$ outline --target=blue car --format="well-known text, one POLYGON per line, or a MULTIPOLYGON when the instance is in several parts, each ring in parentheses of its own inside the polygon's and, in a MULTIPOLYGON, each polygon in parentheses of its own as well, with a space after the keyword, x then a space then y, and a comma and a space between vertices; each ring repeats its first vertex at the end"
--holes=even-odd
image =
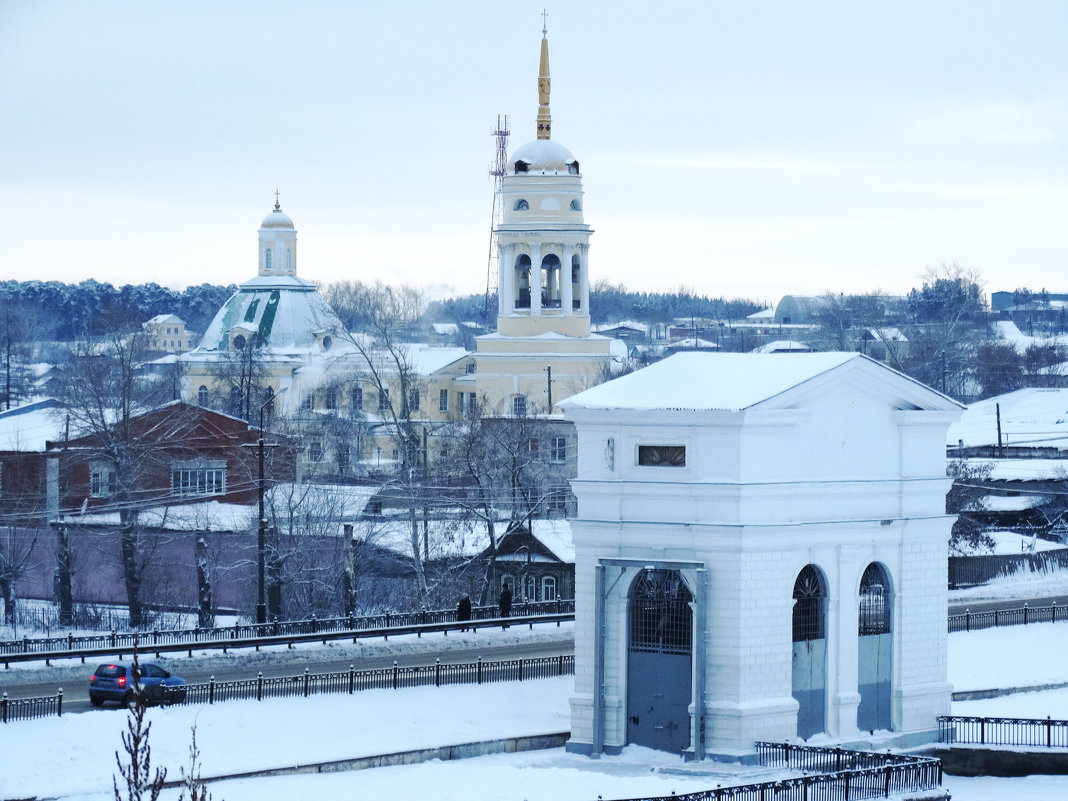
MULTIPOLYGON (((101 707, 106 700, 128 705, 133 701, 135 683, 132 664, 103 664, 98 666, 89 682, 89 696, 92 706, 101 707)), ((182 703, 186 697, 186 683, 182 678, 157 665, 149 663, 140 663, 141 681, 147 703, 182 703)))

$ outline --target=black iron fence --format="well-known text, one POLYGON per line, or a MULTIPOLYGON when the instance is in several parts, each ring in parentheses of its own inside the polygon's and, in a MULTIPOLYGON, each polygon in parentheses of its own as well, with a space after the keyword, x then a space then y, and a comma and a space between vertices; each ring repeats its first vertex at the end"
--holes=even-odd
MULTIPOLYGON (((114 631, 105 635, 48 637, 0 641, 0 656, 11 654, 53 654, 64 651, 79 651, 106 648, 129 648, 136 644, 146 648, 156 645, 191 644, 280 636, 383 629, 428 624, 457 622, 457 610, 453 608, 371 615, 283 621, 261 624, 242 624, 216 628, 154 629, 150 631, 114 631)), ((574 600, 514 603, 509 617, 526 617, 542 614, 574 613, 574 600)), ((486 620, 498 618, 498 606, 474 606, 472 610, 472 620, 486 620)))
MULTIPOLYGON (((235 700, 261 700, 269 698, 305 697, 312 695, 346 693, 374 689, 403 689, 413 687, 492 683, 541 679, 574 674, 574 655, 561 655, 552 657, 525 658, 484 662, 480 657, 474 662, 442 664, 439 658, 434 665, 401 667, 396 663, 390 668, 357 671, 352 665, 347 671, 312 674, 307 667, 303 674, 279 677, 259 677, 249 680, 217 681, 213 678, 207 682, 186 685, 181 688, 161 688, 160 701, 163 705, 213 703, 235 700)), ((0 719, 3 723, 63 714, 62 689, 53 696, 9 700, 6 692, 0 700, 0 719)))
POLYGON ((939 732, 939 742, 960 745, 997 745, 1054 748, 1068 748, 1068 721, 1047 719, 1003 718, 952 716, 940 716, 938 720, 939 732))
POLYGON ((970 587, 984 584, 997 577, 1010 576, 1021 574, 1043 574, 1068 568, 1068 548, 1030 553, 963 556, 950 556, 948 560, 949 589, 956 589, 970 587))
POLYGON ((691 793, 653 798, 631 799, 627 801, 717 801, 722 798, 743 801, 841 801, 845 799, 884 798, 899 794, 933 791, 940 788, 942 777, 941 763, 938 759, 840 749, 757 742, 755 745, 761 766, 820 772, 774 781, 724 787, 691 793))
POLYGON ((962 614, 949 616, 948 623, 949 632, 980 630, 993 627, 1023 625, 1032 623, 1068 621, 1068 606, 1059 606, 1054 602, 1047 606, 1031 606, 1025 603, 1022 607, 1008 609, 973 612, 967 610, 962 614))

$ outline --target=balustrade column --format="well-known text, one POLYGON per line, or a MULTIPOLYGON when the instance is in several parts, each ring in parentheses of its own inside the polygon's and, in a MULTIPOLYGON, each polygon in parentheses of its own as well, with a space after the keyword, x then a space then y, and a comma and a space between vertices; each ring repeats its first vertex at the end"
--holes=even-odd
POLYGON ((530 277, 531 311, 532 315, 541 315, 541 295, 542 285, 541 278, 542 274, 541 261, 541 251, 542 247, 541 243, 530 243, 531 259, 531 273, 530 277))
POLYGON ((572 269, 572 258, 575 254, 576 250, 574 246, 566 246, 564 249, 564 258, 561 267, 560 284, 561 282, 561 308, 563 314, 568 315, 573 314, 572 269))
POLYGON ((516 296, 515 283, 515 244, 508 244, 499 246, 498 260, 499 284, 498 291, 499 315, 503 316, 512 314, 515 309, 516 296))

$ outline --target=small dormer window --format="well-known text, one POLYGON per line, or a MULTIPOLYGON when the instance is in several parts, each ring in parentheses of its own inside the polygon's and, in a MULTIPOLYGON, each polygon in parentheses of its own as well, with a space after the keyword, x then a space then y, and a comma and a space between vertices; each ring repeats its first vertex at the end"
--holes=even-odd
POLYGON ((574 198, 570 203, 570 209, 573 211, 581 211, 582 209, 580 201, 574 198))
POLYGON ((234 349, 240 350, 244 349, 247 342, 245 336, 242 334, 238 334, 233 337, 232 342, 234 349))
POLYGON ((529 210, 529 202, 525 199, 520 199, 515 202, 514 206, 514 210, 521 211, 529 210))
POLYGON ((328 335, 322 336, 322 349, 327 352, 332 346, 332 337, 328 335))
POLYGON ((272 268, 272 252, 269 248, 265 252, 265 269, 269 272, 272 268))
POLYGON ((515 174, 523 173, 527 173, 529 169, 529 163, 521 160, 515 161, 515 174))
POLYGON ((579 163, 576 159, 576 161, 572 162, 567 165, 569 174, 575 175, 579 175, 579 163))

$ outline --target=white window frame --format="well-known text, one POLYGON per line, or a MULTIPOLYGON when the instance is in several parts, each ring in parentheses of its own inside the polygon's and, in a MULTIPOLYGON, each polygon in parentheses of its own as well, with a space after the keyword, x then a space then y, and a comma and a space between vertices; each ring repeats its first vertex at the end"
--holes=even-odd
POLYGON ((555 576, 546 575, 542 578, 541 585, 542 601, 553 601, 557 600, 557 581, 555 576))
POLYGON ((115 474, 113 466, 109 463, 101 461, 90 462, 90 497, 97 498, 109 498, 115 491, 115 474))
POLYGON ((564 436, 554 436, 551 441, 550 446, 550 462, 557 463, 562 463, 566 462, 567 454, 567 438, 564 436))
POLYGON ((227 468, 225 460, 198 460, 190 462, 174 462, 171 466, 171 491, 174 496, 205 496, 226 494, 226 478, 227 468))
POLYGON ((439 412, 448 412, 448 403, 449 389, 441 389, 439 392, 439 412))

